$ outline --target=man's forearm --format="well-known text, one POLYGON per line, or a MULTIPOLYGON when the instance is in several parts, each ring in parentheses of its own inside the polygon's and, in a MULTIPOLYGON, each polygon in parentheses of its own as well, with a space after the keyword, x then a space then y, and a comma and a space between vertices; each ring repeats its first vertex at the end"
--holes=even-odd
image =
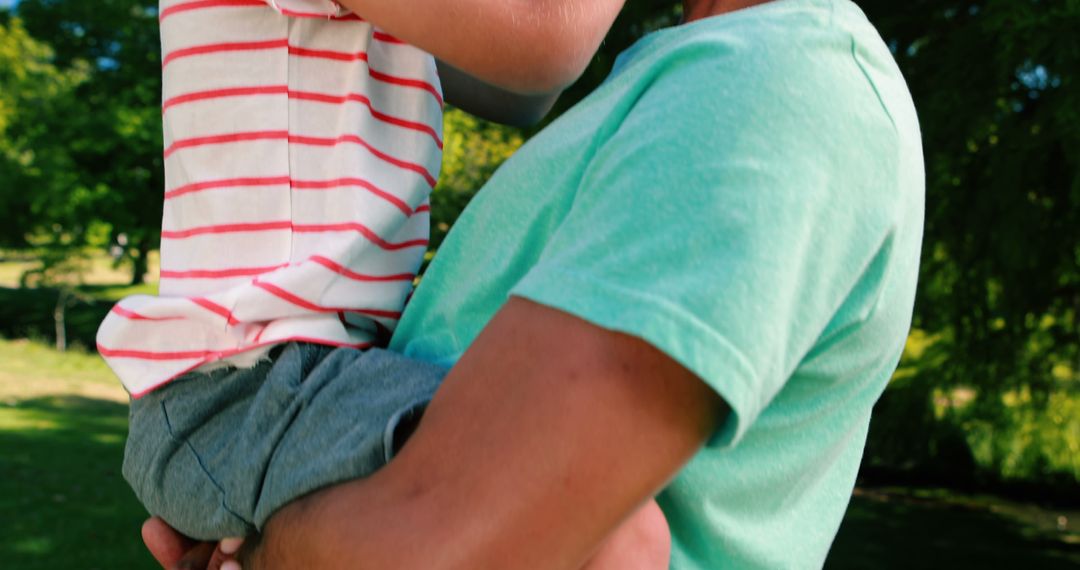
POLYGON ((625 0, 394 0, 338 0, 341 4, 396 36, 415 45, 457 68, 488 83, 522 94, 542 94, 560 91, 580 75, 610 27, 625 0))
POLYGON ((454 569, 512 568, 579 569, 613 528, 656 492, 690 459, 723 415, 723 402, 695 376, 643 341, 601 329, 559 311, 514 298, 488 326, 443 383, 414 436, 396 459, 369 479, 351 482, 316 494, 283 509, 266 527, 266 545, 247 568, 335 568, 454 569))

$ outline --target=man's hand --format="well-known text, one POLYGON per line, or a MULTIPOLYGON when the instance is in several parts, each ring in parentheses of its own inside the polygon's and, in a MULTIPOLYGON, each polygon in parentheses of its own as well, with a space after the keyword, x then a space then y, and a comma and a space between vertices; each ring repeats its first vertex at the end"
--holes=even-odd
POLYGON ((162 519, 155 517, 146 521, 142 528, 142 537, 148 549, 162 567, 169 570, 239 570, 239 565, 230 559, 240 547, 241 541, 237 539, 226 539, 218 544, 193 540, 182 535, 167 525, 162 519))
POLYGON ((697 451, 727 410, 720 398, 697 377, 641 339, 606 330, 561 311, 514 297, 493 319, 446 378, 415 433, 397 458, 370 478, 341 484, 288 505, 272 517, 265 529, 262 544, 245 570, 268 568, 355 568, 361 560, 366 568, 395 570, 512 568, 581 569, 605 538, 624 520, 664 486, 697 451))

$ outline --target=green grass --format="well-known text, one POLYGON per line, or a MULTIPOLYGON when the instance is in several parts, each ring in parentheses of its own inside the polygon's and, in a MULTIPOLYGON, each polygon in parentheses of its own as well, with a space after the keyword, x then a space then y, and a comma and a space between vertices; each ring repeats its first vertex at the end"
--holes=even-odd
POLYGON ((26 341, 0 341, 0 484, 0 567, 21 570, 76 568, 153 568, 153 561, 139 543, 139 528, 146 514, 121 477, 120 468, 126 431, 127 410, 126 395, 97 356, 71 352, 62 354, 44 346, 26 341))
MULTIPOLYGON (((0 340, 0 499, 0 568, 19 570, 75 568, 132 569, 156 567, 140 543, 138 528, 146 515, 119 474, 126 428, 126 395, 97 356, 78 352, 59 353, 37 342, 0 340)), ((863 568, 1033 568, 1048 569, 1080 567, 1080 514, 985 496, 966 496, 948 490, 858 489, 825 567, 832 569, 863 568)))
MULTIPOLYGON (((89 284, 119 286, 129 283, 131 279, 131 269, 125 265, 116 267, 113 261, 105 252, 95 249, 85 251, 85 258, 72 262, 71 270, 65 279, 74 285, 89 284)), ((0 250, 0 287, 17 288, 23 275, 27 271, 39 268, 41 264, 32 251, 24 251, 0 250)), ((156 281, 159 269, 159 254, 155 251, 150 253, 148 261, 149 269, 146 276, 148 281, 156 281)))

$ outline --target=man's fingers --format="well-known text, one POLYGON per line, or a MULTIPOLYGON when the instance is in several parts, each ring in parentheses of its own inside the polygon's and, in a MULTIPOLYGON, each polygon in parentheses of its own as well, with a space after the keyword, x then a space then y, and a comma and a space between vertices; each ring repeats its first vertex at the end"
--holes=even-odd
POLYGON ((147 548, 163 569, 173 568, 183 557, 185 553, 195 545, 194 541, 182 535, 170 527, 161 518, 155 517, 145 522, 141 530, 142 537, 147 548))
POLYGON ((204 542, 200 542, 186 552, 183 556, 170 570, 206 570, 220 568, 220 564, 225 559, 221 556, 214 557, 217 552, 217 547, 215 543, 204 542))
POLYGON ((233 555, 237 553, 244 542, 243 538, 231 537, 233 538, 224 538, 219 543, 219 548, 221 552, 227 555, 233 555))

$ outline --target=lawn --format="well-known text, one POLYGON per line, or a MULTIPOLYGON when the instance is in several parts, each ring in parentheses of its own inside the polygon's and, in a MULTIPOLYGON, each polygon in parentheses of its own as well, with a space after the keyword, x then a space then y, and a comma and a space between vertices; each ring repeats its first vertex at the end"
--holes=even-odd
POLYGON ((0 567, 19 570, 79 568, 84 569, 153 568, 152 560, 138 544, 138 530, 145 513, 119 474, 126 429, 127 399, 107 368, 96 356, 71 352, 63 354, 33 342, 0 340, 0 474, 0 567))
MULTIPOLYGON (((97 356, 78 352, 60 353, 37 342, 0 340, 0 480, 0 568, 19 570, 76 568, 87 569, 149 569, 155 566, 138 541, 138 529, 145 514, 119 474, 126 427, 127 397, 97 356)), ((948 490, 858 489, 826 566, 831 569, 866 568, 1080 568, 1080 514, 989 497, 962 495, 948 490)))

